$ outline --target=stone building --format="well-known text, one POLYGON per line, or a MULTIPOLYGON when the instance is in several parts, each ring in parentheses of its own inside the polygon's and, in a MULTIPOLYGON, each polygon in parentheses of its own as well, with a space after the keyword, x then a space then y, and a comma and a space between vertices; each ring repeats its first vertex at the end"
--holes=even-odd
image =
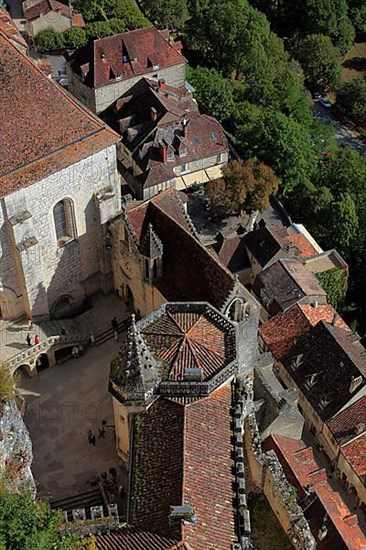
POLYGON ((22 4, 26 24, 25 26, 26 30, 31 37, 35 37, 40 32, 50 27, 57 31, 62 32, 73 26, 83 27, 85 24, 82 15, 74 13, 70 6, 56 0, 25 0, 22 4))
POLYGON ((229 155, 229 146, 223 129, 219 122, 211 116, 200 114, 196 103, 184 88, 178 88, 167 85, 165 81, 143 78, 116 102, 104 119, 123 136, 117 148, 122 173, 137 199, 147 199, 168 187, 183 190, 195 184, 201 184, 222 177, 221 169, 227 163, 229 155))
POLYGON ((67 71, 69 83, 69 91, 90 109, 98 114, 105 110, 144 76, 157 79, 164 79, 167 84, 177 87, 183 87, 185 83, 185 67, 186 61, 181 52, 182 44, 173 42, 165 31, 159 31, 154 27, 148 27, 96 40, 86 47, 76 51, 67 64, 67 71))
POLYGON ((118 455, 125 462, 129 462, 128 516, 127 521, 142 531, 165 537, 172 542, 161 548, 186 547, 204 550, 211 548, 250 548, 250 524, 246 519, 249 514, 246 504, 243 449, 234 450, 233 442, 240 438, 241 426, 236 419, 234 431, 232 413, 237 398, 232 382, 235 375, 251 376, 257 347, 255 333, 243 339, 241 326, 249 323, 251 318, 258 323, 258 310, 253 307, 247 318, 235 323, 206 302, 165 303, 138 323, 133 320, 118 356, 111 366, 110 389, 113 397, 118 455))
POLYGON ((4 36, 0 35, 1 101, 0 189, 1 195, 0 232, 1 255, 0 270, 0 314, 2 318, 13 319, 25 313, 36 318, 61 315, 77 310, 88 296, 101 289, 110 290, 112 281, 110 259, 106 244, 108 221, 120 213, 120 186, 116 163, 116 143, 119 137, 90 113, 86 111, 60 87, 51 81, 26 57, 19 52, 4 36))

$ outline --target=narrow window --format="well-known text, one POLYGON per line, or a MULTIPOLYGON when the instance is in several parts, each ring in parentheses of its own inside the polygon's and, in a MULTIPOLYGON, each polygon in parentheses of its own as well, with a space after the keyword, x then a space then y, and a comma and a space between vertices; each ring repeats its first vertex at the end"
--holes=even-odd
POLYGON ((58 245, 61 246, 75 237, 74 217, 73 210, 73 205, 71 199, 64 199, 56 204, 53 210, 54 221, 55 227, 56 237, 58 245))

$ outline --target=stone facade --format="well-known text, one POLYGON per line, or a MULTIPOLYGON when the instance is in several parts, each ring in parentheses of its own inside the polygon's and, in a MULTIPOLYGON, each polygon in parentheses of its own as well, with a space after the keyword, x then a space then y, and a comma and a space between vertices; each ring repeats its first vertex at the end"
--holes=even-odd
POLYGON ((116 164, 115 146, 111 146, 47 177, 25 188, 16 191, 1 199, 2 206, 0 216, 0 239, 2 250, 2 260, 0 270, 1 291, 0 302, 2 317, 11 319, 25 313, 38 318, 77 309, 87 296, 101 289, 108 291, 111 287, 111 268, 109 254, 105 245, 106 222, 120 213, 120 187, 116 164), (74 236, 66 242, 59 242, 56 237, 53 209, 58 202, 69 199, 74 236))
POLYGON ((155 78, 158 80, 164 80, 169 85, 175 87, 182 87, 185 83, 185 63, 178 64, 173 66, 157 70, 157 71, 152 70, 146 74, 127 79, 114 80, 107 84, 98 88, 92 88, 83 83, 81 76, 72 69, 69 62, 66 67, 69 83, 69 92, 71 93, 92 111, 98 114, 104 111, 109 107, 126 92, 131 88, 144 76, 151 78, 155 78))
POLYGON ((72 21, 70 17, 67 17, 57 11, 51 11, 46 14, 42 14, 37 18, 26 23, 26 30, 30 36, 34 37, 40 32, 50 27, 54 28, 57 32, 62 32, 66 30, 72 26, 72 21))

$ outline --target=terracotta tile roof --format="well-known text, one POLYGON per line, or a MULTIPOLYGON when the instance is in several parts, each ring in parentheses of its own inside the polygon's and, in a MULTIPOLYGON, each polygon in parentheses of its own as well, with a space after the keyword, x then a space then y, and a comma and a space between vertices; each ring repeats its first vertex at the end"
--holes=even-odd
POLYGON ((340 444, 344 444, 348 440, 356 435, 358 426, 363 423, 366 428, 366 396, 363 396, 340 413, 328 422, 327 424, 334 437, 340 444))
POLYGON ((72 16, 72 26, 81 27, 85 27, 85 22, 81 13, 74 13, 72 16))
POLYGON ((275 450, 281 463, 283 464, 285 472, 290 474, 291 482, 297 487, 299 496, 305 494, 304 489, 311 484, 318 499, 318 507, 316 502, 306 510, 305 515, 309 520, 314 536, 317 537, 318 531, 323 523, 326 512, 325 524, 328 530, 327 535, 323 542, 317 541, 317 548, 330 550, 341 548, 352 550, 360 550, 366 546, 366 538, 358 524, 357 518, 346 505, 338 492, 334 491, 327 479, 326 471, 319 468, 311 448, 306 446, 303 441, 291 439, 280 435, 272 435, 266 443, 265 448, 275 450), (321 509, 318 508, 321 503, 321 509))
POLYGON ((135 529, 129 526, 119 530, 119 531, 103 535, 97 536, 95 544, 98 550, 184 550, 184 545, 175 540, 160 536, 157 534, 135 529))
POLYGON ((33 183, 117 142, 119 137, 98 119, 77 103, 70 95, 44 75, 31 60, 21 53, 0 34, 0 59, 1 75, 0 80, 1 100, 1 130, 2 138, 0 150, 0 192, 1 196, 33 183), (17 107, 9 110, 10 104, 17 107))
POLYGON ((55 0, 27 0, 23 2, 23 11, 25 19, 29 22, 41 16, 42 15, 46 15, 52 11, 59 12, 67 18, 71 19, 71 15, 69 6, 55 0))
POLYGON ((287 243, 292 244, 300 251, 299 258, 306 259, 318 255, 317 251, 314 247, 308 240, 304 234, 300 233, 294 233, 289 235, 286 239, 287 243))
POLYGON ((365 485, 366 477, 366 432, 362 433, 362 434, 351 441, 343 445, 341 451, 344 456, 347 460, 356 474, 362 481, 365 485))
POLYGON ((27 44, 10 15, 6 9, 0 6, 0 33, 4 33, 5 37, 17 43, 26 49, 29 48, 27 44))
POLYGON ((215 319, 216 311, 208 307, 203 308, 199 307, 195 310, 190 308, 190 311, 175 311, 167 309, 158 317, 142 329, 141 333, 150 348, 154 351, 154 355, 163 360, 169 369, 169 378, 173 380, 184 379, 185 368, 199 368, 202 372, 202 380, 208 380, 225 366, 234 361, 236 356, 235 345, 235 327, 222 318, 219 324, 215 319))
POLYGON ((318 278, 304 266, 301 261, 289 259, 280 259, 271 264, 257 275, 252 289, 261 300, 261 295, 264 291, 267 298, 268 304, 264 304, 270 315, 274 315, 281 311, 285 311, 297 302, 306 297, 315 301, 321 300, 326 302, 327 295, 325 290, 322 287, 318 278))
POLYGON ((320 305, 315 306, 308 304, 295 304, 289 309, 282 313, 276 315, 260 326, 259 333, 265 345, 266 349, 269 349, 278 361, 289 352, 292 345, 297 337, 307 332, 321 320, 331 323, 336 315, 335 322, 337 326, 346 330, 350 330, 346 324, 330 304, 320 305))
POLYGON ((207 301, 215 307, 220 308, 233 287, 234 281, 233 276, 217 259, 213 257, 197 239, 180 203, 177 192, 172 189, 168 189, 150 200, 136 206, 130 205, 126 210, 137 235, 142 234, 150 222, 163 245, 163 276, 156 281, 156 287, 168 301, 207 301), (182 257, 189 258, 189 262, 185 264, 185 269, 182 269, 182 257))
POLYGON ((226 386, 216 391, 210 396, 185 406, 160 398, 152 404, 148 411, 140 415, 142 427, 137 437, 132 472, 132 521, 135 525, 163 535, 178 538, 195 550, 207 550, 211 548, 226 549, 236 540, 235 516, 233 505, 234 494, 232 489, 233 477, 232 471, 231 386, 226 386), (189 505, 194 508, 196 519, 196 526, 185 525, 175 529, 169 525, 169 505, 189 505))
POLYGON ((304 334, 298 337, 289 354, 282 358, 282 363, 301 391, 321 418, 325 421, 330 419, 341 410, 354 395, 365 385, 366 365, 365 350, 359 341, 358 337, 349 331, 336 327, 321 320, 317 325, 304 334), (359 380, 360 385, 351 391, 351 383, 355 380, 359 380))
POLYGON ((186 63, 185 59, 166 37, 154 27, 147 27, 111 36, 93 41, 92 48, 85 48, 75 53, 72 62, 72 67, 79 72, 81 66, 89 63, 90 71, 87 75, 85 83, 94 88, 100 87, 110 83, 117 77, 122 77, 124 81, 139 76, 154 74, 159 70, 176 65, 186 63))

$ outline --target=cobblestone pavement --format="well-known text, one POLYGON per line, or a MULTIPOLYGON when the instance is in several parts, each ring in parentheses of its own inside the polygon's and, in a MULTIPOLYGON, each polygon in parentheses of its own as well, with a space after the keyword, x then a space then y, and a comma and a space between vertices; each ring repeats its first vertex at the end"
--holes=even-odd
POLYGON ((26 340, 27 333, 30 332, 34 343, 35 334, 39 335, 40 342, 49 336, 61 334, 61 328, 65 327, 67 334, 88 334, 93 333, 95 336, 111 328, 111 320, 115 315, 119 321, 124 319, 128 314, 124 303, 114 293, 108 295, 98 294, 91 301, 91 308, 75 318, 57 321, 51 321, 37 324, 34 324, 32 330, 29 331, 26 322, 26 317, 13 321, 6 321, 0 320, 0 361, 6 361, 28 348, 26 340))
MULTIPOLYGON (((102 345, 89 349, 85 355, 47 369, 41 372, 33 379, 23 378, 20 384, 20 392, 26 401, 25 421, 30 433, 33 444, 34 459, 32 469, 36 481, 38 495, 56 499, 72 496, 90 490, 89 480, 112 467, 118 468, 118 461, 115 444, 112 399, 108 391, 109 362, 118 354, 119 344, 112 339, 102 345), (105 439, 98 438, 98 428, 103 420, 107 420, 107 425, 105 439), (89 445, 87 434, 90 428, 96 435, 96 446, 89 445)), ((126 487, 128 474, 120 468, 118 482, 126 487)))

